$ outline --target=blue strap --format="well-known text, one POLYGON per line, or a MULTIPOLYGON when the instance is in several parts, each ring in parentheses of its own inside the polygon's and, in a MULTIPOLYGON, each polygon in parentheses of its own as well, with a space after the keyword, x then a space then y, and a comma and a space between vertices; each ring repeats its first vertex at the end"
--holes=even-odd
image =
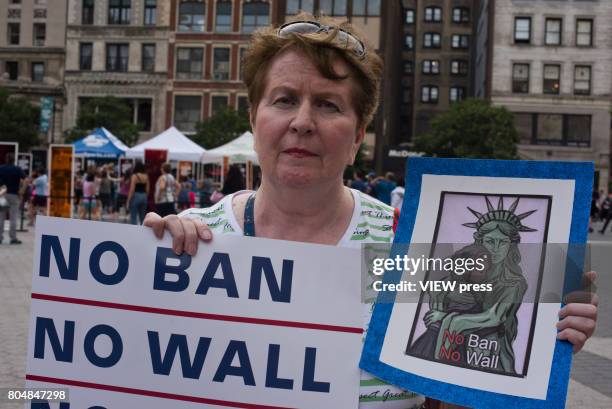
POLYGON ((255 192, 248 197, 245 207, 244 214, 244 224, 243 228, 244 232, 244 236, 249 236, 256 237, 255 231, 254 216, 254 212, 255 192))

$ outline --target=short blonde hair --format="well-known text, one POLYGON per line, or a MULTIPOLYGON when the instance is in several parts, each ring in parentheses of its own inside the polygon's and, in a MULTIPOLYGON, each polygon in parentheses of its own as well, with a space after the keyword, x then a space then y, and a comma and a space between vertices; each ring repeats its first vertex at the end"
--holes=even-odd
POLYGON ((381 59, 354 27, 345 21, 323 17, 317 18, 307 13, 302 13, 294 17, 293 21, 316 21, 323 25, 340 28, 360 39, 365 44, 365 55, 359 56, 352 50, 335 41, 338 30, 333 30, 328 33, 306 34, 294 34, 284 37, 278 36, 278 28, 269 26, 259 30, 254 33, 243 60, 243 77, 248 90, 248 96, 251 112, 251 117, 254 118, 266 86, 266 77, 269 69, 275 57, 289 50, 295 50, 303 53, 311 60, 322 76, 328 79, 338 81, 348 78, 335 72, 333 65, 334 59, 340 58, 348 64, 355 83, 352 92, 353 107, 358 117, 358 128, 367 127, 372 120, 378 106, 383 64, 381 59))

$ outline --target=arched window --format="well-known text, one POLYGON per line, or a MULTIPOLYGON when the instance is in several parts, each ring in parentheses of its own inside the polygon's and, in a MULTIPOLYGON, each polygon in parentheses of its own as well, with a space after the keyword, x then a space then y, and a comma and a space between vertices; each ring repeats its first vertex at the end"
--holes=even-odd
POLYGON ((231 0, 219 0, 216 5, 215 32, 232 32, 232 4, 231 0))
POLYGON ((242 32, 247 33, 251 33, 257 29, 257 28, 265 26, 269 24, 269 5, 267 2, 259 1, 253 1, 248 3, 243 3, 242 29, 242 32))
POLYGON ((205 32, 205 14, 206 6, 205 2, 200 2, 191 1, 187 2, 181 2, 179 6, 179 32, 205 32))

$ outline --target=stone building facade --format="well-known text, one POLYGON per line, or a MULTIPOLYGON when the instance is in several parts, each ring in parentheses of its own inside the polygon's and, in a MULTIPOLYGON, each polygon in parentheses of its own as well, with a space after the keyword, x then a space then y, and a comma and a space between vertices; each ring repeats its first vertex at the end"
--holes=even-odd
POLYGON ((39 105, 42 97, 52 98, 54 103, 53 119, 47 132, 41 132, 41 143, 61 141, 63 125, 62 119, 65 101, 63 86, 65 51, 66 0, 0 0, 0 72, 0 86, 9 90, 10 94, 25 97, 35 105, 39 105))
POLYGON ((516 127, 520 136, 519 154, 523 159, 550 160, 593 161, 596 169, 595 182, 598 188, 607 190, 610 179, 610 142, 612 74, 612 1, 580 0, 554 1, 550 0, 518 1, 482 0, 479 8, 478 43, 476 54, 477 68, 475 80, 476 95, 490 99, 494 104, 503 106, 514 113, 516 127))
POLYGON ((170 2, 157 0, 68 0, 68 24, 66 30, 66 48, 65 87, 68 104, 65 113, 65 129, 75 126, 80 106, 90 98, 111 95, 125 100, 132 107, 133 122, 141 127, 140 140, 148 139, 166 129, 166 94, 168 78, 168 48, 170 33, 170 2))

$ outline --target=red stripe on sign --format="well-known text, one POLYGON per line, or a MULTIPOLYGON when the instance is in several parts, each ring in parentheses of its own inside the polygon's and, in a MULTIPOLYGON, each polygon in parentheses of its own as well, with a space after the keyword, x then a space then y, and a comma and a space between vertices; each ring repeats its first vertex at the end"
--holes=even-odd
POLYGON ((73 386, 115 392, 125 393, 144 396, 190 402, 235 408, 260 409, 291 409, 293 408, 265 405, 228 401, 193 396, 181 395, 169 393, 109 385, 87 382, 65 379, 48 377, 36 375, 26 374, 26 380, 73 386))
POLYGON ((363 332, 362 328, 350 327, 332 325, 298 322, 266 319, 215 314, 157 308, 117 303, 60 296, 36 293, 32 293, 31 299, 36 299, 57 302, 92 306, 97 307, 116 309, 141 312, 165 315, 223 321, 276 326, 308 329, 337 332, 342 332, 360 334, 363 332))

